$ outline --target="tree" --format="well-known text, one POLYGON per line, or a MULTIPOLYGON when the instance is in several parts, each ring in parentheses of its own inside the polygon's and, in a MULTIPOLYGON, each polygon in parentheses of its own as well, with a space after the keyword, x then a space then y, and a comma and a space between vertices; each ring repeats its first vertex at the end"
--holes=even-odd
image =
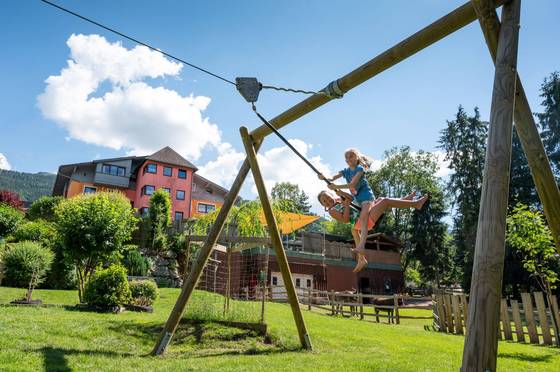
POLYGON ((545 78, 541 88, 541 92, 540 97, 544 98, 541 104, 544 108, 544 112, 536 114, 542 131, 541 135, 545 148, 557 177, 560 175, 560 72, 554 72, 547 78, 545 78))
POLYGON ((274 185, 271 191, 271 195, 272 199, 278 202, 286 201, 288 202, 283 208, 284 211, 296 213, 307 214, 309 213, 311 206, 309 202, 309 198, 304 191, 300 189, 298 185, 287 182, 281 182, 274 185))
POLYGON ((433 282, 438 286, 441 284, 451 284, 455 281, 453 259, 453 245, 448 241, 450 240, 447 233, 447 225, 441 221, 446 216, 443 190, 435 188, 429 191, 430 197, 422 209, 413 214, 412 219, 412 232, 410 240, 412 248, 408 255, 413 259, 420 261, 419 271, 421 275, 423 282, 433 282))
POLYGON ((510 174, 509 196, 508 205, 510 209, 518 203, 521 203, 529 205, 539 205, 540 201, 538 197, 526 156, 523 150, 518 136, 516 131, 513 131, 512 150, 510 174))
POLYGON ((83 302, 83 292, 86 284, 95 268, 101 264, 115 253, 123 251, 123 244, 129 240, 132 234, 137 227, 137 220, 130 205, 130 201, 122 194, 118 192, 101 192, 94 194, 84 194, 65 200, 56 207, 55 212, 58 233, 66 254, 75 262, 78 279, 79 300, 83 302))
POLYGON ((421 211, 414 211, 410 209, 393 209, 385 213, 385 215, 378 223, 376 230, 393 236, 403 242, 402 255, 403 270, 405 270, 410 262, 415 256, 414 250, 423 250, 428 257, 433 249, 439 249, 438 244, 444 238, 436 236, 445 232, 446 227, 442 220, 444 214, 443 191, 438 179, 435 175, 438 169, 438 163, 435 155, 424 151, 412 152, 410 148, 406 147, 394 148, 385 152, 383 165, 376 171, 368 172, 367 178, 376 196, 400 198, 414 191, 424 194, 429 193, 431 198, 438 198, 437 202, 427 203, 421 211), (426 225, 426 221, 430 221, 430 225, 426 225))
POLYGON ((33 202, 28 212, 28 218, 31 220, 43 219, 44 220, 51 221, 55 218, 54 211, 56 207, 64 198, 60 196, 44 196, 33 202))
POLYGON ((8 190, 0 190, 0 203, 3 203, 8 205, 18 210, 22 210, 23 204, 18 194, 10 191, 8 190))
POLYGON ((448 182, 448 192, 455 207, 453 235, 456 248, 456 262, 462 269, 462 284, 464 289, 469 290, 471 280, 479 207, 481 195, 482 177, 485 157, 488 123, 481 120, 478 108, 474 108, 474 116, 468 116, 463 107, 459 106, 455 119, 447 122, 447 128, 441 131, 440 146, 446 153, 445 160, 449 161, 449 168, 453 171, 448 182))
POLYGON ((23 213, 9 205, 4 203, 0 203, 0 240, 4 238, 16 230, 19 224, 20 224, 24 217, 23 213))
MULTIPOLYGON (((552 298, 552 291, 556 286, 556 282, 558 282, 558 268, 560 268, 560 258, 556 251, 555 245, 551 233, 544 220, 543 214, 539 211, 522 204, 517 204, 507 218, 507 241, 516 251, 522 262, 524 268, 537 282, 542 291, 546 293, 549 303, 552 298)), ((558 325, 553 317, 557 345, 560 345, 558 330, 558 325)))
POLYGON ((50 267, 54 257, 53 252, 39 243, 30 241, 22 241, 24 242, 14 243, 7 252, 4 257, 6 268, 6 284, 18 287, 26 286, 28 289, 25 299, 28 303, 32 301, 32 294, 35 287, 43 281, 46 274, 50 267))
POLYGON ((168 245, 167 236, 167 229, 171 224, 171 202, 169 193, 163 189, 157 189, 152 195, 150 199, 149 212, 149 218, 151 227, 152 247, 153 251, 159 253, 165 251, 168 245))

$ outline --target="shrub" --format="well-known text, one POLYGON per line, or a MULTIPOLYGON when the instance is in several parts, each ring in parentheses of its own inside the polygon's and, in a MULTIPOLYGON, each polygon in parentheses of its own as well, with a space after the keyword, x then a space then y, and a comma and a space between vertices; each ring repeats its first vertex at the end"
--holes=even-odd
POLYGON ((24 216, 23 213, 17 210, 9 205, 4 203, 0 203, 0 238, 3 238, 15 231, 22 220, 24 216))
POLYGON ((0 203, 3 203, 8 205, 14 208, 14 209, 21 210, 23 206, 23 203, 20 198, 19 194, 13 192, 8 190, 0 190, 0 203))
POLYGON ((46 246, 52 245, 54 243, 56 236, 56 231, 55 226, 51 223, 44 220, 37 220, 35 221, 31 221, 20 224, 12 235, 15 241, 35 241, 42 242, 46 246))
POLYGON ((128 250, 123 261, 124 264, 127 269, 129 275, 134 276, 146 276, 148 272, 148 263, 146 259, 139 251, 134 245, 133 248, 128 250))
POLYGON ((33 202, 28 212, 28 218, 31 220, 43 219, 51 222, 55 218, 54 211, 56 207, 64 198, 60 196, 45 196, 40 198, 33 202))
POLYGON ((53 252, 49 249, 36 242, 27 241, 11 244, 3 259, 5 264, 5 278, 6 284, 16 287, 29 287, 27 298, 28 302, 31 300, 32 292, 36 285, 40 284, 44 279, 46 273, 49 269, 52 263, 54 256, 53 252))
POLYGON ((156 301, 159 296, 159 291, 157 286, 155 282, 148 280, 144 280, 140 281, 134 281, 129 284, 132 297, 132 303, 136 305, 145 306, 150 306, 156 301))
POLYGON ((117 265, 112 265, 106 269, 100 270, 95 272, 85 286, 84 295, 84 301, 91 306, 104 310, 109 310, 116 306, 121 306, 130 302, 131 298, 131 294, 127 278, 126 270, 123 266, 117 265))
POLYGON ((83 293, 85 284, 95 268, 115 257, 114 253, 124 251, 123 245, 130 239, 132 234, 137 229, 137 220, 131 207, 130 202, 121 192, 99 192, 94 194, 83 194, 63 201, 55 209, 57 232, 64 250, 64 254, 76 264, 76 271, 78 278, 78 292, 80 301, 83 301, 83 293))

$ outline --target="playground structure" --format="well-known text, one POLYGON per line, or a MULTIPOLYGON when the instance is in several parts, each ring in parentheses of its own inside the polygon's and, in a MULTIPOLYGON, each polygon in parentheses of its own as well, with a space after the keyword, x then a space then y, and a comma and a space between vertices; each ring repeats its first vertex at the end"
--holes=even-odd
MULTIPOLYGON (((467 330, 462 365, 463 370, 496 370, 496 363, 504 253, 505 227, 508 194, 513 120, 529 164, 535 184, 557 247, 560 247, 560 194, 540 138, 516 68, 520 6, 520 0, 472 0, 369 61, 343 77, 330 83, 324 90, 308 98, 269 121, 275 129, 279 129, 328 102, 343 95, 360 84, 474 21, 478 19, 493 61, 495 65, 495 75, 490 118, 490 123, 475 251, 467 330), (495 9, 503 4, 501 23, 495 9)), ((311 341, 301 312, 280 236, 257 160, 256 154, 266 136, 273 132, 266 124, 250 132, 243 126, 240 130, 247 156, 203 245, 195 266, 184 283, 181 293, 151 353, 157 355, 165 351, 221 232, 230 210, 249 171, 252 171, 266 219, 272 246, 277 256, 302 347, 312 349, 311 341)))

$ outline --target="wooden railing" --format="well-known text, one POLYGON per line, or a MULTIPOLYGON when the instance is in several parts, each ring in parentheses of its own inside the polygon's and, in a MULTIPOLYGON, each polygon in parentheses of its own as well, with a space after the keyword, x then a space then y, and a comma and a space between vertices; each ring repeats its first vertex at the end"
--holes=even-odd
MULTIPOLYGON (((318 309, 326 312, 331 315, 355 316, 362 320, 375 320, 379 323, 379 318, 387 318, 388 322, 392 323, 399 324, 401 319, 432 319, 434 316, 414 316, 401 314, 399 310, 406 309, 414 309, 433 310, 432 297, 413 298, 409 296, 397 294, 393 295, 373 295, 358 293, 350 293, 330 291, 324 291, 307 288, 297 288, 299 302, 303 305, 307 306, 308 310, 318 309), (431 303, 428 305, 417 305, 411 304, 411 301, 425 301, 431 303), (375 302, 381 300, 383 304, 376 304, 375 302)), ((271 286, 266 297, 271 301, 285 302, 287 294, 282 286, 271 286)))
MULTIPOLYGON (((529 343, 538 344, 542 343, 546 345, 558 344, 555 328, 560 322, 560 315, 556 296, 551 296, 550 302, 547 307, 542 291, 533 293, 522 293, 521 305, 516 299, 508 300, 502 298, 500 312, 500 327, 499 334, 501 339, 510 340, 520 342, 526 342, 525 336, 529 335, 529 343)), ((467 330, 468 314, 468 300, 466 295, 442 294, 435 294, 434 322, 439 331, 456 334, 465 334, 467 330)))

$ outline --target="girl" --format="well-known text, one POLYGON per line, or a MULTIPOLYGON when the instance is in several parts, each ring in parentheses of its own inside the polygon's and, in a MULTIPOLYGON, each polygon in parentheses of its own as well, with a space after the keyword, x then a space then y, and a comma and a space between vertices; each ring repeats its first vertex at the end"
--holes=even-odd
POLYGON ((363 243, 363 250, 355 249, 358 254, 358 263, 352 272, 360 272, 368 263, 365 257, 365 242, 367 235, 367 231, 372 229, 377 221, 386 210, 390 208, 412 208, 421 209, 428 198, 426 195, 416 200, 412 200, 416 192, 413 192, 401 199, 385 198, 381 198, 375 199, 367 213, 368 219, 364 234, 363 224, 359 218, 359 213, 354 209, 349 206, 353 198, 350 194, 338 190, 335 195, 331 190, 326 190, 319 193, 318 197, 319 201, 332 218, 344 223, 353 222, 352 235, 358 248, 363 243))
MULTIPOLYGON (((403 199, 394 199, 382 198, 374 200, 373 192, 366 180, 364 174, 371 164, 371 160, 367 157, 361 154, 355 149, 350 149, 345 152, 345 159, 349 167, 342 170, 336 175, 330 178, 320 175, 319 178, 331 181, 344 177, 348 184, 338 185, 332 184, 328 185, 331 190, 339 190, 347 187, 352 192, 354 200, 361 206, 361 212, 359 216, 359 220, 360 224, 355 227, 359 229, 359 241, 356 242, 357 246, 355 250, 358 254, 358 263, 354 272, 360 271, 367 263, 364 254, 369 220, 373 220, 373 225, 385 210, 392 207, 403 208, 416 207, 420 209, 426 200, 426 196, 414 202, 409 199, 410 195, 403 199)), ((357 231, 353 233, 355 241, 358 232, 357 231)), ((344 209, 348 210, 351 208, 347 207, 344 209)))

